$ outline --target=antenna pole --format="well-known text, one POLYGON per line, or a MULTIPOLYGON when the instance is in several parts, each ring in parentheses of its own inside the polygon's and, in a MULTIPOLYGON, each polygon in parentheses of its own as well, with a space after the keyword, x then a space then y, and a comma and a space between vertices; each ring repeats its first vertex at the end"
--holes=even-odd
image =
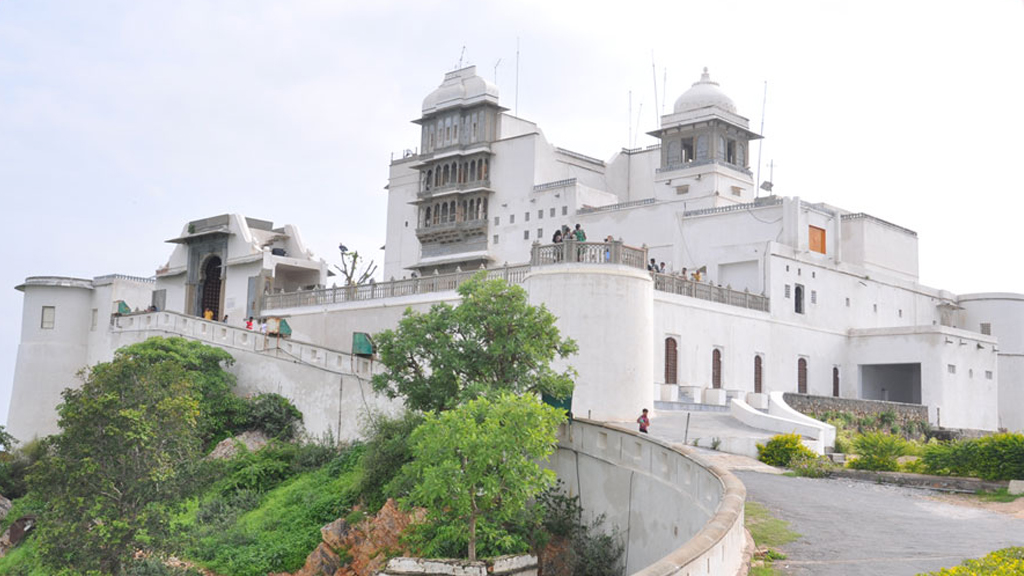
POLYGON ((659 123, 658 113, 659 113, 658 99, 657 86, 657 82, 656 69, 653 49, 652 52, 652 75, 654 86, 654 94, 655 104, 654 108, 655 118, 655 128, 657 128, 659 123))
POLYGON ((495 64, 494 67, 494 81, 496 85, 497 83, 497 69, 501 62, 501 58, 499 58, 495 64))
POLYGON ((458 69, 462 69, 462 64, 466 48, 463 44, 460 54, 460 56, 458 64, 458 69))
POLYGON ((755 182, 755 197, 759 197, 759 192, 761 183, 760 178, 760 173, 762 162, 762 152, 766 104, 767 86, 767 80, 764 83, 764 93, 763 97, 760 133, 762 137, 758 143, 758 161, 757 182, 755 182))
POLYGON ((664 114, 664 112, 666 101, 667 79, 667 67, 663 69, 663 89, 662 98, 661 113, 664 114))
POLYGON ((634 133, 633 138, 634 140, 631 145, 631 149, 636 147, 635 141, 638 136, 639 130, 639 125, 640 119, 642 115, 642 110, 643 102, 641 101, 638 108, 637 123, 638 129, 636 133, 634 133))
POLYGON ((518 99, 519 77, 519 67, 520 60, 519 41, 519 37, 517 37, 516 62, 516 71, 515 94, 515 114, 518 118, 518 99))
POLYGON ((628 127, 627 148, 632 148, 632 93, 631 89, 628 93, 629 97, 628 98, 628 127))

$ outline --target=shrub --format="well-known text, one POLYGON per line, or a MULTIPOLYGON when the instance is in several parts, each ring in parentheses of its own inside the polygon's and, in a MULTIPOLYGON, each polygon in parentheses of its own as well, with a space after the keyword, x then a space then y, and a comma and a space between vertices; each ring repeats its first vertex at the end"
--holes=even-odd
POLYGON ((976 447, 974 443, 969 441, 954 441, 926 445, 922 456, 922 460, 928 473, 940 475, 969 476, 973 474, 973 464, 976 458, 976 447))
POLYGON ((921 474, 926 473, 926 468, 922 460, 918 459, 912 459, 900 464, 899 469, 902 472, 921 474))
POLYGON ((816 456, 798 455, 790 462, 789 467, 796 475, 804 477, 817 478, 823 478, 831 476, 834 470, 839 467, 826 457, 820 456, 816 456))
POLYGON ((246 411, 247 428, 263 431, 268 437, 287 441, 295 437, 302 419, 302 414, 289 400, 277 394, 269 393, 257 396, 249 401, 246 411))
POLYGON ((122 571, 121 576, 201 576, 200 572, 194 569, 171 567, 164 564, 163 561, 157 558, 150 557, 150 558, 135 560, 122 571))
POLYGON ((389 496, 401 496, 408 492, 409 486, 404 484, 393 484, 394 493, 386 492, 385 487, 395 479, 402 467, 413 459, 408 446, 408 438, 423 420, 422 415, 410 411, 397 418, 376 417, 370 420, 366 432, 367 441, 361 464, 361 472, 357 488, 358 493, 372 513, 378 511, 389 496))
POLYGON ((1024 574, 1024 547, 1012 547, 993 552, 982 558, 968 560, 959 566, 952 568, 946 568, 939 571, 920 575, 921 576, 994 576, 1024 574))
POLYGON ((902 437, 876 432, 862 435, 854 440, 854 445, 858 458, 850 463, 851 468, 882 471, 895 471, 899 469, 898 458, 906 453, 907 443, 902 437))
POLYGON ((9 447, 7 452, 0 454, 0 494, 12 500, 22 497, 28 492, 28 485, 26 479, 29 468, 46 454, 46 445, 41 440, 34 440, 17 449, 13 449, 9 447))
POLYGON ((759 460, 773 466, 788 467, 794 458, 801 456, 812 458, 816 457, 815 453, 802 444, 800 434, 793 433, 773 436, 765 445, 757 444, 759 460))
POLYGON ((543 527, 548 534, 568 539, 571 545, 568 552, 566 561, 573 576, 618 576, 623 572, 620 560, 624 551, 624 546, 620 539, 603 531, 602 525, 605 520, 603 515, 599 516, 589 525, 582 523, 582 507, 578 496, 568 496, 564 491, 563 483, 560 479, 556 484, 539 495, 537 499, 543 510, 543 527))
POLYGON ((1024 478, 1024 434, 1016 433, 999 433, 972 441, 977 445, 976 459, 974 467, 979 477, 988 480, 1007 480, 1024 478))

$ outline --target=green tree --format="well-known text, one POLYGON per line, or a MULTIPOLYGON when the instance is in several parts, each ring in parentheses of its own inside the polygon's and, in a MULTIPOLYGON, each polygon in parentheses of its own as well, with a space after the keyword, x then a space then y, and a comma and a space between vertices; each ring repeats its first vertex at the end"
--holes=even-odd
POLYGON ((233 393, 235 377, 224 369, 234 363, 233 357, 224 350, 180 337, 161 338, 155 337, 142 342, 124 347, 115 352, 114 362, 130 359, 143 365, 153 366, 171 361, 187 372, 187 376, 194 385, 200 404, 200 417, 198 423, 198 432, 205 446, 209 446, 246 428, 249 424, 250 411, 246 401, 233 393))
POLYGON ((566 358, 578 351, 575 341, 561 338, 555 324, 556 318, 544 308, 530 305, 525 290, 500 280, 487 280, 485 273, 480 273, 457 288, 463 302, 456 308, 444 303, 434 305, 426 314, 407 309, 396 330, 386 330, 374 336, 385 371, 374 376, 372 381, 374 389, 391 397, 404 397, 407 407, 416 410, 447 410, 476 397, 506 391, 516 393, 545 393, 560 399, 571 394, 575 372, 570 368, 558 373, 549 366, 557 358, 566 358))
POLYGON ((476 560, 479 542, 487 555, 520 552, 528 548, 524 538, 509 529, 512 524, 522 524, 523 512, 530 500, 554 483, 555 472, 540 468, 538 461, 546 459, 554 450, 556 428, 565 418, 564 414, 532 397, 503 393, 493 400, 482 397, 445 412, 427 414, 423 423, 411 434, 410 443, 413 460, 403 468, 403 476, 414 481, 405 503, 424 507, 428 510, 425 522, 413 532, 412 541, 423 554, 431 556, 467 553, 470 560, 476 560))
POLYGON ((130 347, 117 353, 111 362, 98 364, 86 373, 82 388, 65 390, 58 410, 61 432, 47 439, 49 454, 38 462, 30 477, 30 485, 46 506, 38 535, 41 558, 56 572, 67 569, 70 573, 96 572, 116 575, 139 547, 152 547, 166 532, 171 511, 167 503, 181 497, 189 487, 191 466, 200 454, 199 424, 201 388, 188 362, 166 357, 158 360, 138 352, 146 348, 130 347))

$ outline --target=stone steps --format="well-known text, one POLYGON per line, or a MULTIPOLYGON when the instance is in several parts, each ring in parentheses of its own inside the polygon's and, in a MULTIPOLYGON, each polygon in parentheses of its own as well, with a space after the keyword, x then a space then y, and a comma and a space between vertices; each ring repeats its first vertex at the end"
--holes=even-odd
POLYGON ((691 402, 660 401, 656 400, 653 407, 657 410, 684 411, 699 412, 710 412, 727 413, 731 410, 728 406, 724 406, 691 402))

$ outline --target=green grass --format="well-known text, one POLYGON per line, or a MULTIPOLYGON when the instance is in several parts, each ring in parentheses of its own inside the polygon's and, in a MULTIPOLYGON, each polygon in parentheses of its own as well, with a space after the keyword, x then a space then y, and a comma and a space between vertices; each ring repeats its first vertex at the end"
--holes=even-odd
POLYGON ((764 505, 748 500, 745 504, 745 527, 750 531, 756 545, 776 548, 797 540, 801 535, 790 529, 788 522, 774 517, 764 505))
POLYGON ((17 547, 11 550, 4 557, 0 558, 0 575, 7 576, 50 576, 50 571, 41 567, 37 552, 36 539, 31 536, 17 547))
POLYGON ((200 503, 191 504, 192 517, 180 525, 193 537, 185 556, 204 567, 224 576, 263 576, 269 572, 292 572, 302 567, 308 554, 321 542, 320 527, 344 515, 351 504, 353 487, 359 472, 353 469, 333 477, 327 470, 322 469, 295 476, 265 494, 255 509, 243 512, 227 525, 200 525, 194 517, 200 503))
POLYGON ((1024 496, 1024 494, 1014 495, 1009 494, 1008 489, 1004 487, 992 492, 978 491, 976 494, 980 500, 988 502, 1001 502, 1005 503, 1012 502, 1024 496))

